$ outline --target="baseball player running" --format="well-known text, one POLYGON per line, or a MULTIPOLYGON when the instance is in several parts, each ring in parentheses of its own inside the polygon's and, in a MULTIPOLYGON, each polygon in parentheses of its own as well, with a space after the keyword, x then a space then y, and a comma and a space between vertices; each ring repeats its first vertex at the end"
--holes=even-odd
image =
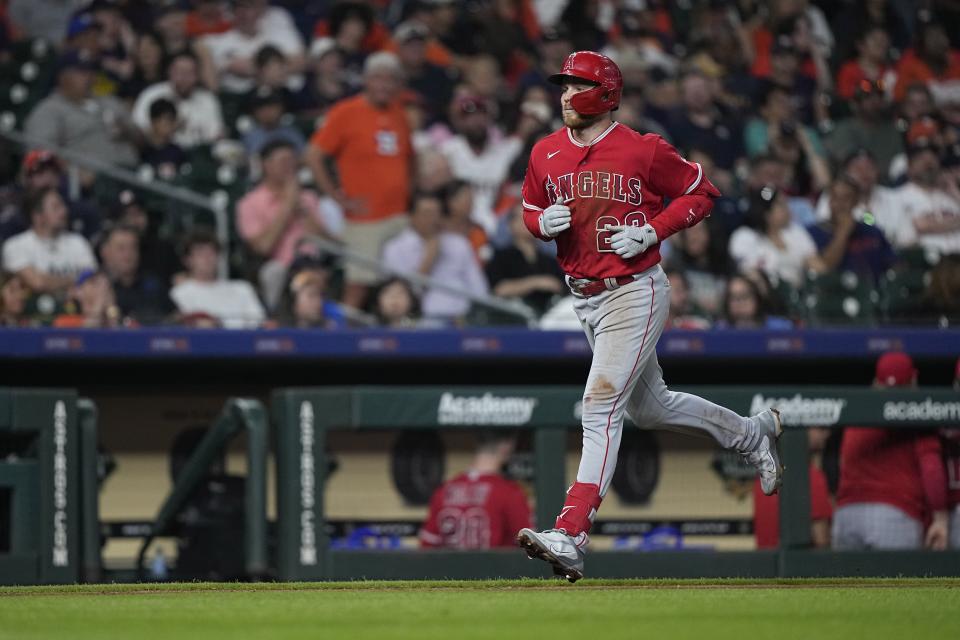
POLYGON ((618 108, 622 89, 622 75, 614 61, 593 51, 573 52, 551 81, 563 86, 562 111, 565 127, 539 141, 532 150, 523 188, 524 223, 542 241, 556 241, 559 264, 576 299, 574 307, 594 352, 583 398, 583 434, 581 459, 575 483, 570 488, 554 528, 540 533, 524 527, 516 537, 529 556, 550 562, 555 572, 573 582, 582 577, 589 529, 614 474, 625 410, 638 426, 709 434, 723 446, 737 450, 759 471, 762 489, 768 495, 776 492, 783 478, 778 443, 781 429, 778 411, 771 409, 748 419, 696 396, 667 390, 655 350, 668 313, 670 285, 660 265, 659 242, 703 219, 710 211, 719 192, 704 175, 700 166, 685 160, 658 135, 642 135, 612 120, 611 112, 618 108))

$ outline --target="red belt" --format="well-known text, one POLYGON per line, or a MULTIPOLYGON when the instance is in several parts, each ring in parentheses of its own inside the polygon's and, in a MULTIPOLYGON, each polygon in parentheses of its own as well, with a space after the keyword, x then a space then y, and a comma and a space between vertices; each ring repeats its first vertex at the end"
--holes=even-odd
POLYGON ((622 276, 614 278, 606 278, 598 280, 567 278, 567 283, 574 295, 582 297, 591 297, 607 291, 611 291, 636 280, 636 276, 622 276))

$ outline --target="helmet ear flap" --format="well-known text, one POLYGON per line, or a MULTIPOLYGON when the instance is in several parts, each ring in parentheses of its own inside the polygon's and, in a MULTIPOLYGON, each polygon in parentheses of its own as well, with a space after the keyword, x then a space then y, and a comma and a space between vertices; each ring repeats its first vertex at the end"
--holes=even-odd
POLYGON ((614 109, 610 105, 612 96, 609 89, 601 85, 582 92, 578 93, 571 97, 570 101, 572 108, 580 114, 589 116, 601 114, 614 109))

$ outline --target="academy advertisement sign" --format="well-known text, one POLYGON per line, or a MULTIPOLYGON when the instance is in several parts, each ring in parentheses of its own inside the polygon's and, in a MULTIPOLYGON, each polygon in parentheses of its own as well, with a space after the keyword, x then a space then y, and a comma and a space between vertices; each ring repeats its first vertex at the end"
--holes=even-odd
POLYGON ((838 424, 842 412, 847 403, 847 399, 836 397, 808 396, 798 393, 791 396, 781 397, 768 397, 758 393, 753 396, 748 415, 755 415, 771 407, 777 409, 781 412, 781 418, 785 426, 829 426, 838 424))
POLYGON ((528 424, 532 420, 534 410, 539 402, 537 398, 517 396, 498 396, 488 392, 482 395, 460 396, 446 391, 441 396, 437 412, 437 420, 440 425, 503 425, 516 426, 528 424))
POLYGON ((907 422, 914 421, 937 421, 960 422, 960 401, 948 401, 942 402, 934 401, 930 396, 921 401, 888 401, 883 403, 883 417, 885 421, 896 422, 903 421, 907 422))

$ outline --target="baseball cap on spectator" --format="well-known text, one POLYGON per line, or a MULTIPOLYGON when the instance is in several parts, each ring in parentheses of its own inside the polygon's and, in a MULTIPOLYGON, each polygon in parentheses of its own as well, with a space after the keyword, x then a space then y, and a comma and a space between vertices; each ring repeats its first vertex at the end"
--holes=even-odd
POLYGON ((337 45, 335 40, 330 37, 320 37, 315 39, 311 45, 309 53, 310 57, 314 60, 319 60, 328 54, 337 50, 337 45))
POLYGON ((395 54, 385 51, 379 51, 367 57, 364 64, 363 72, 365 76, 370 74, 384 72, 394 74, 400 74, 403 70, 399 59, 395 54))
POLYGON ((97 269, 85 269, 79 273, 75 281, 75 286, 80 286, 91 279, 99 274, 101 272, 97 269))
POLYGON ((394 31, 393 38, 398 44, 402 44, 416 40, 420 40, 424 41, 428 39, 430 35, 429 29, 421 23, 414 21, 407 21, 398 25, 394 31))
POLYGON ((282 93, 268 86, 261 86, 254 91, 249 100, 249 111, 253 112, 261 107, 268 105, 285 105, 285 100, 282 93))
POLYGON ((939 135, 940 129, 938 122, 934 118, 926 117, 922 117, 910 123, 905 136, 908 146, 925 141, 929 142, 939 135))
POLYGON ((880 386, 888 387, 909 385, 916 381, 917 371, 910 356, 903 352, 895 351, 882 354, 876 364, 875 382, 880 386))
POLYGON ((62 168, 60 161, 52 152, 45 150, 37 149, 29 152, 24 158, 21 167, 24 175, 31 175, 50 168, 60 171, 62 168))
POLYGON ((66 37, 68 40, 76 37, 91 30, 98 30, 101 28, 99 24, 95 19, 92 13, 88 12, 84 12, 76 15, 71 19, 68 25, 66 37))
POLYGON ((85 51, 68 51, 59 58, 57 66, 58 74, 68 70, 83 70, 93 72, 97 70, 96 63, 90 54, 85 51))

